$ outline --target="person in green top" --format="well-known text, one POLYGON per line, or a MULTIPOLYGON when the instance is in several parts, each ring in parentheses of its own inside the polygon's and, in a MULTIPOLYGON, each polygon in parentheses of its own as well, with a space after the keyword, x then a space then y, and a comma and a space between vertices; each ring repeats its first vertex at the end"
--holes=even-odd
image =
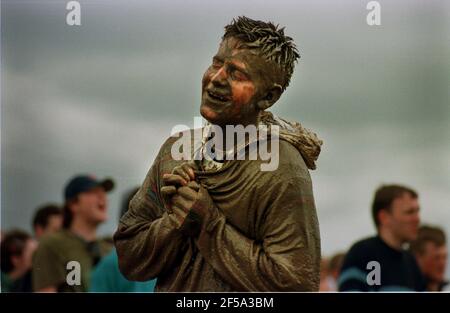
POLYGON ((97 227, 106 220, 108 216, 107 212, 108 204, 106 193, 114 188, 114 183, 110 178, 99 182, 94 176, 80 175, 71 179, 66 186, 64 193, 65 203, 63 211, 63 229, 55 233, 42 237, 33 259, 33 269, 32 274, 33 290, 39 292, 87 292, 89 288, 91 270, 97 264, 100 259, 111 251, 112 246, 109 241, 97 239, 97 227))
MULTIPOLYGON (((92 272, 89 291, 92 292, 153 292, 157 280, 151 280, 143 282, 139 282, 127 280, 119 270, 117 251, 114 248, 108 255, 102 258, 102 259, 92 272)), ((119 217, 123 216, 128 209, 129 203, 138 190, 140 188, 134 188, 125 194, 122 202, 122 206, 119 217)))

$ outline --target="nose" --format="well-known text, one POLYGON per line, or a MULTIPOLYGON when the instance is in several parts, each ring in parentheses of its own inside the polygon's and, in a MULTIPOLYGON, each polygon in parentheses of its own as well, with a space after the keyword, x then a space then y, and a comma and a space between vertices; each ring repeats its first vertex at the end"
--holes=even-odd
POLYGON ((223 66, 215 73, 214 73, 211 79, 211 83, 216 87, 222 87, 226 85, 227 81, 227 74, 224 66, 223 66))

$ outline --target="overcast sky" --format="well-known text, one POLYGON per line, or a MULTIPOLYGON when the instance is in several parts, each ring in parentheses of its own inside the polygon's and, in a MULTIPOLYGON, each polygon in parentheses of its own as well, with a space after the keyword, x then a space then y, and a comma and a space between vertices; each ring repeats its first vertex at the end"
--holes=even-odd
POLYGON ((448 1, 381 1, 381 26, 367 26, 367 1, 135 1, 81 1, 81 26, 66 26, 66 1, 15 1, 2 1, 1 14, 2 49, 1 166, 1 229, 19 227, 30 231, 30 221, 35 207, 48 202, 62 202, 62 189, 68 179, 76 173, 93 173, 99 177, 110 176, 115 178, 117 187, 110 197, 110 221, 101 227, 101 234, 111 234, 115 229, 120 201, 124 191, 141 183, 160 146, 177 123, 193 126, 194 117, 199 115, 201 78, 217 48, 225 25, 238 15, 272 21, 286 27, 286 32, 297 43, 301 56, 290 86, 272 111, 280 116, 300 122, 317 133, 324 143, 317 170, 312 172, 313 183, 321 230, 323 254, 327 255, 346 249, 356 240, 374 233, 369 209, 374 190, 382 183, 405 183, 419 191, 423 221, 443 226, 450 235, 450 104, 449 98, 450 74, 450 7, 448 1))

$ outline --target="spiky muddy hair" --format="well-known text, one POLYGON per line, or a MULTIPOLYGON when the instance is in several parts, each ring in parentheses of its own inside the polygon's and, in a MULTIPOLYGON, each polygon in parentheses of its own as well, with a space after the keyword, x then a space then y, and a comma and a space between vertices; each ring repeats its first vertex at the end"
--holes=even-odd
POLYGON ((252 49, 259 49, 260 55, 269 60, 275 61, 285 73, 285 79, 283 85, 283 91, 288 86, 294 69, 295 64, 300 56, 292 38, 284 34, 285 27, 281 28, 271 22, 266 22, 254 20, 244 16, 240 16, 232 21, 230 24, 225 26, 225 32, 222 38, 234 37, 242 41, 245 47, 252 49))

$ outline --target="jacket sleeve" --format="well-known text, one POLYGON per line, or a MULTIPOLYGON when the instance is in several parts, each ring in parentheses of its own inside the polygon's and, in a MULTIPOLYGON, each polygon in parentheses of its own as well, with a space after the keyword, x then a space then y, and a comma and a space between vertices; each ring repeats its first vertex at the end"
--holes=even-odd
POLYGON ((223 213, 218 210, 211 201, 208 206, 209 210, 202 225, 202 229, 196 242, 201 254, 223 280, 239 291, 317 291, 319 286, 320 242, 319 229, 309 175, 301 179, 292 179, 275 184, 271 184, 270 188, 258 191, 258 197, 270 196, 270 203, 266 210, 266 214, 261 226, 263 237, 259 242, 247 237, 237 229, 228 223, 223 213))
POLYGON ((122 273, 127 279, 139 281, 145 281, 157 277, 161 273, 170 269, 174 263, 183 241, 183 236, 176 228, 169 217, 160 195, 159 172, 159 165, 161 158, 161 151, 150 169, 142 185, 130 203, 128 212, 121 218, 117 231, 113 234, 119 260, 119 266, 122 273))

